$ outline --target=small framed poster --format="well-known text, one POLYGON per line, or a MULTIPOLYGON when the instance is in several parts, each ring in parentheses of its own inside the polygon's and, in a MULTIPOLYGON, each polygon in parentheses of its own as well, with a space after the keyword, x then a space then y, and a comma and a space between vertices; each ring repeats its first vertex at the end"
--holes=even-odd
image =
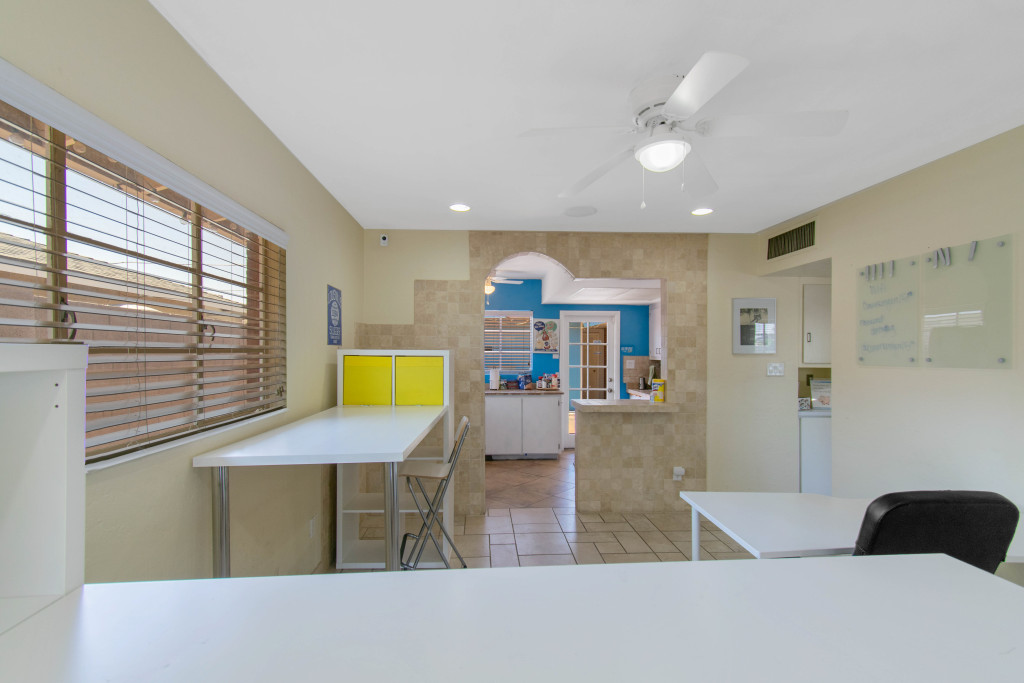
POLYGON ((327 284, 327 317, 328 345, 340 346, 342 343, 342 300, 340 290, 327 284))
POLYGON ((732 300, 733 306, 733 354, 776 354, 776 298, 736 298, 732 300))
POLYGON ((536 353, 558 353, 558 320, 550 320, 534 319, 534 336, 533 351, 536 353))

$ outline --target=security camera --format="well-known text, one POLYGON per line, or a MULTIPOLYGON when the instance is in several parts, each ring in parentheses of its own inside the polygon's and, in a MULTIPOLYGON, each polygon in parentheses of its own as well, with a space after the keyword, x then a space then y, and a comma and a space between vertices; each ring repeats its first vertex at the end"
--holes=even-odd
POLYGON ((379 237, 379 242, 380 246, 387 246, 389 241, 389 236, 385 233, 381 233, 379 237))

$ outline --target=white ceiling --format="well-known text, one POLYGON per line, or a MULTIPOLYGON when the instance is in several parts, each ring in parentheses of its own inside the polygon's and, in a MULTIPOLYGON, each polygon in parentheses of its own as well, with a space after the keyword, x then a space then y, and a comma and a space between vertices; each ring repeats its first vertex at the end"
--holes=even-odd
POLYGON ((206 61, 366 229, 573 230, 667 232, 756 232, 1024 123, 1024 3, 1014 0, 663 0, 455 0, 375 2, 336 0, 248 0, 150 0, 206 61), (630 143, 605 131, 520 138, 525 131, 540 127, 629 125, 628 91, 650 76, 685 73, 709 49, 734 53, 750 59, 751 65, 698 113, 700 117, 848 109, 850 122, 838 137, 789 139, 742 138, 698 140, 697 148, 721 189, 701 202, 680 191, 681 171, 646 175, 646 210, 640 210, 642 173, 631 159, 571 200, 556 195, 630 143), (567 208, 594 206, 594 215, 570 218, 567 208), (474 207, 464 215, 446 208, 458 200, 474 207), (716 210, 700 219, 689 212, 701 204, 716 210))

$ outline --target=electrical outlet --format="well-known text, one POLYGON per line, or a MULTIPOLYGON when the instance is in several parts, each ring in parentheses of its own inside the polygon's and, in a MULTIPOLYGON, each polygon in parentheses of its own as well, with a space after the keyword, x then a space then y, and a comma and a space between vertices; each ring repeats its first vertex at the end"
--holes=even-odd
POLYGON ((681 481, 685 473, 685 467, 673 467, 673 481, 681 481))

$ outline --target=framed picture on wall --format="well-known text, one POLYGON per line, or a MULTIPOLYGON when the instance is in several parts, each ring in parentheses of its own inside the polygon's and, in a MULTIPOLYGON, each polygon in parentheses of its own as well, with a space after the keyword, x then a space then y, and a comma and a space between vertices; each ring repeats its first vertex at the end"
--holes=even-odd
POLYGON ((558 320, 554 320, 534 319, 534 326, 533 349, 534 353, 557 353, 559 344, 558 341, 558 320))
POLYGON ((733 354, 776 354, 776 300, 772 298, 736 298, 732 300, 733 306, 733 354))

